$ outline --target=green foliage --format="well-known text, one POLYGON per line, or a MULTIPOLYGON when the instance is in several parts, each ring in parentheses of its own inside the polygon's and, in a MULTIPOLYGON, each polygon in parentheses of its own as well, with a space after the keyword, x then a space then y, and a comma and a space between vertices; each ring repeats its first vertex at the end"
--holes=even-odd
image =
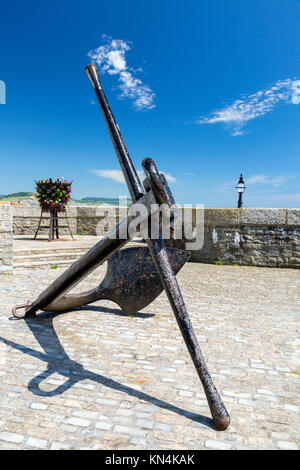
POLYGON ((57 269, 59 267, 56 265, 53 266, 52 265, 50 269, 57 269))
POLYGON ((58 210, 58 211, 63 210, 67 207, 70 197, 71 192, 71 188, 72 182, 58 178, 53 182, 51 178, 49 179, 43 179, 39 181, 36 181, 36 188, 37 194, 36 196, 39 202, 41 208, 45 210, 49 210, 52 208, 58 210))
POLYGON ((218 260, 217 260, 213 263, 218 266, 223 264, 222 263, 222 262, 218 260))

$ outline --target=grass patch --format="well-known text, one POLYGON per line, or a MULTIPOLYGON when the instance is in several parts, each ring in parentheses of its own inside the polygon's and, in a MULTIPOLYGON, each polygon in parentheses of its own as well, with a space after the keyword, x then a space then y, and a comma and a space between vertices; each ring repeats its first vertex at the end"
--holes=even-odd
POLYGON ((218 266, 222 265, 222 262, 218 260, 213 263, 218 266))
POLYGON ((59 267, 56 265, 53 266, 52 265, 50 269, 57 269, 59 267))

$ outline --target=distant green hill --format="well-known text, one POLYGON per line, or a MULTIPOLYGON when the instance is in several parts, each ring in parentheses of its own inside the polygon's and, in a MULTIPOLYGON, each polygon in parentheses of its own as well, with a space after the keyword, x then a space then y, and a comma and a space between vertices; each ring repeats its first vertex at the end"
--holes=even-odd
POLYGON ((0 200, 12 200, 16 198, 17 198, 21 199, 30 197, 34 195, 36 193, 30 192, 15 192, 17 193, 13 193, 5 195, 0 195, 0 200))
MULTIPOLYGON (((83 203, 97 205, 101 204, 112 205, 118 205, 119 203, 119 199, 117 198, 111 198, 91 197, 85 197, 81 199, 77 199, 71 198, 71 202, 75 203, 77 202, 82 204, 83 203)), ((15 192, 17 193, 13 193, 5 195, 0 195, 0 200, 3 201, 21 201, 30 198, 36 194, 32 192, 15 192)), ((131 201, 127 198, 127 204, 129 205, 131 201)))
MULTIPOLYGON (((100 203, 112 205, 118 205, 119 203, 119 199, 117 198, 109 198, 91 197, 83 197, 79 202, 99 203, 100 203)), ((127 198, 127 202, 130 202, 129 198, 128 200, 127 198)))

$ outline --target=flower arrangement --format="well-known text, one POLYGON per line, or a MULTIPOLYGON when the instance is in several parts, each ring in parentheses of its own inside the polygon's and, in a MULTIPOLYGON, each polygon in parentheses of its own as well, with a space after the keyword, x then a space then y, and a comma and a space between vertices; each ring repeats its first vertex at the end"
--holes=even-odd
POLYGON ((57 178, 54 182, 51 178, 49 179, 41 179, 40 181, 36 181, 36 196, 39 202, 41 208, 45 211, 50 211, 55 208, 58 212, 65 210, 68 204, 70 198, 72 182, 63 178, 57 178))

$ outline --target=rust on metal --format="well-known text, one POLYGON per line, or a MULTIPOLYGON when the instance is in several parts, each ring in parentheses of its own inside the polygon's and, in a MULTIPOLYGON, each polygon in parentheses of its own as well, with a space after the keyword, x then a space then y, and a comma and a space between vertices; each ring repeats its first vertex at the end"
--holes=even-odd
MULTIPOLYGON (((129 247, 121 250, 112 255, 107 262, 107 269, 106 274, 102 282, 95 288, 79 294, 69 294, 51 303, 42 310, 47 311, 65 311, 91 303, 100 300, 110 300, 118 304, 125 315, 131 315, 136 313, 144 308, 152 302, 163 290, 157 270, 149 251, 147 247, 129 247)), ((168 256, 175 273, 178 273, 181 268, 190 257, 190 253, 184 250, 168 248, 168 256)))

